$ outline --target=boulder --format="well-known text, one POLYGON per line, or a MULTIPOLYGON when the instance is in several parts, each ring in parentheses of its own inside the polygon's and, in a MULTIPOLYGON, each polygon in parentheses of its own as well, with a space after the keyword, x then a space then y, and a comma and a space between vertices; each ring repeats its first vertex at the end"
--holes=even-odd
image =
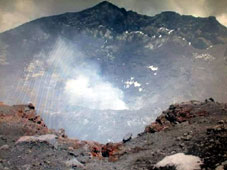
POLYGON ((124 137, 122 141, 124 142, 122 143, 125 143, 131 140, 132 138, 132 133, 127 133, 124 137))
POLYGON ((183 153, 179 153, 169 156, 167 156, 162 160, 155 165, 155 168, 162 168, 172 166, 176 167, 176 170, 192 170, 197 169, 197 170, 201 169, 202 162, 200 158, 196 156, 190 155, 186 155, 183 153))
POLYGON ((7 145, 2 145, 0 148, 0 150, 5 150, 9 149, 9 146, 7 145))
POLYGON ((35 106, 31 103, 29 103, 28 106, 29 109, 34 110, 35 110, 35 106))
POLYGON ((68 167, 78 167, 82 168, 85 166, 83 164, 79 162, 76 158, 72 158, 74 159, 71 159, 65 162, 65 165, 68 167))
POLYGON ((56 147, 57 145, 57 136, 53 134, 45 134, 47 135, 35 136, 23 136, 19 138, 16 142, 16 144, 27 142, 46 142, 56 147))

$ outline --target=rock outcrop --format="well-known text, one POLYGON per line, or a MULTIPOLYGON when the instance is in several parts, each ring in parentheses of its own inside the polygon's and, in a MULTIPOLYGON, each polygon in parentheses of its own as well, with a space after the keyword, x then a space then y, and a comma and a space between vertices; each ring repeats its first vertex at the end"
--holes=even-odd
POLYGON ((37 115, 32 105, 0 106, 0 169, 67 169, 71 168, 76 169, 108 169, 112 170, 117 169, 147 169, 151 170, 172 169, 180 169, 184 170, 195 169, 225 169, 227 166, 226 162, 227 158, 227 105, 210 100, 203 102, 193 101, 171 105, 168 110, 164 111, 155 121, 146 127, 145 131, 133 139, 131 134, 124 136, 124 141, 117 143, 112 143, 102 144, 91 141, 84 141, 68 138, 63 129, 57 131, 48 129, 40 116, 37 115))
POLYGON ((150 125, 146 126, 145 131, 146 132, 154 133, 171 127, 179 123, 181 123, 189 121, 193 118, 200 116, 207 116, 209 113, 209 107, 202 107, 208 102, 207 100, 204 102, 192 101, 184 103, 178 104, 170 105, 169 109, 165 111, 157 118, 155 122, 154 122, 150 125))

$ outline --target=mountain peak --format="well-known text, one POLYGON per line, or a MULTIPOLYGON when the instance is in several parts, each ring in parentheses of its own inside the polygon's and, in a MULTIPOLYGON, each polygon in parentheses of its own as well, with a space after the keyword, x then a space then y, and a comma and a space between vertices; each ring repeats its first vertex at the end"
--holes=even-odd
POLYGON ((119 8, 117 6, 113 4, 108 1, 103 1, 101 2, 94 7, 97 8, 108 8, 106 9, 113 8, 119 8))

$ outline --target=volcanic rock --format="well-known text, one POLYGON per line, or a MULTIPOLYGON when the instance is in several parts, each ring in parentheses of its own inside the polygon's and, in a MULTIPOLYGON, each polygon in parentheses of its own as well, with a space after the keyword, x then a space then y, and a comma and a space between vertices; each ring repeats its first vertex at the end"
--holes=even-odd
POLYGON ((74 158, 72 159, 65 162, 65 163, 67 167, 78 167, 82 168, 85 166, 83 164, 79 162, 76 158, 74 158))
POLYGON ((125 143, 131 140, 132 138, 132 133, 129 133, 125 135, 123 139, 123 143, 125 143))
POLYGON ((5 149, 0 152, 0 167, 11 169, 26 169, 26 167, 34 169, 57 169, 78 168, 91 170, 96 169, 108 169, 113 170, 120 169, 170 169, 187 168, 186 161, 202 159, 204 164, 197 163, 193 164, 199 168, 209 169, 222 168, 226 167, 227 152, 226 148, 227 140, 227 113, 225 109, 227 105, 220 103, 208 101, 209 102, 187 102, 175 104, 161 114, 149 127, 153 126, 150 131, 146 131, 126 142, 101 144, 96 142, 88 141, 82 141, 75 139, 71 139, 63 135, 64 131, 55 132, 54 130, 50 130, 45 126, 38 124, 35 118, 37 116, 35 110, 25 111, 25 106, 0 106, 1 113, 0 116, 0 146, 8 145, 9 149, 5 149), (175 119, 169 119, 170 112, 175 119), (52 147, 57 143, 59 147, 52 147), (185 158, 183 163, 180 158, 185 158), (156 133, 150 133, 152 129, 156 133))
MULTIPOLYGON (((178 123, 182 123, 190 120, 191 118, 199 116, 205 116, 209 113, 207 111, 195 106, 197 106, 194 101, 192 101, 188 103, 183 103, 179 105, 180 104, 171 105, 168 110, 164 111, 162 115, 157 118, 155 122, 145 128, 145 132, 155 133, 156 132, 163 130, 172 126, 173 126, 178 123)), ((201 102, 200 104, 202 104, 201 102)))
POLYGON ((179 153, 169 156, 166 157, 155 165, 156 168, 172 166, 176 167, 176 170, 193 170, 197 169, 197 170, 201 169, 200 167, 202 163, 201 159, 198 157, 191 155, 186 155, 183 153, 179 153))
POLYGON ((45 134, 47 135, 35 136, 23 136, 19 138, 16 142, 16 144, 22 143, 25 142, 46 142, 54 146, 57 146, 57 139, 56 141, 57 136, 52 134, 45 134))
POLYGON ((9 149, 9 146, 8 145, 4 145, 0 147, 0 150, 4 150, 9 149))
MULTIPOLYGON (((204 18, 182 15, 175 12, 163 12, 154 16, 147 16, 120 8, 108 2, 103 2, 94 7, 78 12, 72 12, 40 18, 0 34, 0 75, 1 79, 0 84, 1 93, 0 100, 12 104, 18 101, 32 101, 38 110, 42 111, 42 117, 50 127, 58 129, 60 125, 67 130, 69 124, 75 128, 70 128, 72 137, 78 137, 88 140, 97 140, 105 144, 111 137, 111 141, 120 141, 126 132, 139 133, 144 126, 143 122, 148 118, 153 119, 159 114, 157 110, 162 110, 175 101, 188 100, 192 98, 203 99, 210 93, 215 99, 225 103, 227 95, 223 92, 227 92, 226 65, 226 55, 227 33, 226 27, 220 24, 215 17, 208 17, 204 18), (72 79, 72 75, 68 73, 63 75, 65 68, 71 72, 78 72, 73 78, 77 78, 83 70, 90 73, 87 77, 93 77, 93 73, 98 73, 100 79, 104 80, 120 92, 125 104, 129 108, 136 109, 136 111, 104 111, 99 107, 102 111, 92 111, 86 108, 98 104, 88 104, 88 100, 80 100, 75 105, 68 101, 64 89, 68 80, 72 79), (124 121, 132 119, 139 123, 124 124, 124 121), (84 126, 82 120, 88 120, 92 126, 84 126), (141 103, 145 108, 138 110, 137 103, 141 103), (110 127, 111 122, 116 122, 118 128, 110 127), (101 121, 104 130, 98 131, 101 121), (90 119, 94 112, 97 119, 90 119), (56 60, 52 60, 54 56, 61 56, 56 60), (70 114, 74 112, 79 113, 83 111, 83 114, 70 114), (108 115, 103 121, 103 114, 108 115), (77 105, 86 109, 73 107, 77 105), (62 99, 60 106, 58 99, 62 99), (51 114, 59 112, 63 114, 51 114), (134 84, 131 79, 134 78, 134 84), (78 133, 77 129, 81 129, 78 133)), ((176 124, 181 117, 172 114, 175 109, 173 104, 165 119, 176 124)), ((164 128, 157 125, 153 126, 157 126, 150 131, 159 131, 164 128)), ((104 98, 98 96, 98 101, 104 98)), ((107 101, 110 105, 114 101, 107 101)), ((208 98, 207 103, 212 102, 208 98)))

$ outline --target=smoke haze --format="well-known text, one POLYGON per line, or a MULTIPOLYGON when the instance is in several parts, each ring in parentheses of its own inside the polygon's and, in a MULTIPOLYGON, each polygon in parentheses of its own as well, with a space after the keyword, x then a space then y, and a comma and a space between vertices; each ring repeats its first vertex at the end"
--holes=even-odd
MULTIPOLYGON (((108 109, 115 110, 123 110, 128 109, 127 105, 124 103, 123 98, 124 97, 123 93, 120 89, 113 87, 111 83, 104 80, 100 74, 99 68, 100 67, 93 62, 86 60, 84 55, 74 46, 68 42, 67 43, 59 38, 52 50, 48 55, 42 52, 30 63, 26 69, 27 75, 24 84, 30 86, 34 81, 36 82, 33 86, 31 91, 27 91, 21 90, 27 94, 25 98, 22 102, 27 102, 29 101, 35 103, 40 108, 40 104, 44 106, 41 106, 44 110, 48 109, 52 109, 49 103, 59 99, 57 106, 62 104, 59 103, 68 103, 67 107, 73 106, 77 106, 84 107, 92 109, 104 110, 108 109), (40 84, 46 85, 40 88, 40 84), (31 96, 38 96, 35 98, 31 96), (52 96, 58 96, 57 98, 52 96), (42 59, 37 59, 37 57, 42 59), (64 102, 59 100, 64 100, 64 102)), ((29 86, 23 89, 31 89, 29 86)))

